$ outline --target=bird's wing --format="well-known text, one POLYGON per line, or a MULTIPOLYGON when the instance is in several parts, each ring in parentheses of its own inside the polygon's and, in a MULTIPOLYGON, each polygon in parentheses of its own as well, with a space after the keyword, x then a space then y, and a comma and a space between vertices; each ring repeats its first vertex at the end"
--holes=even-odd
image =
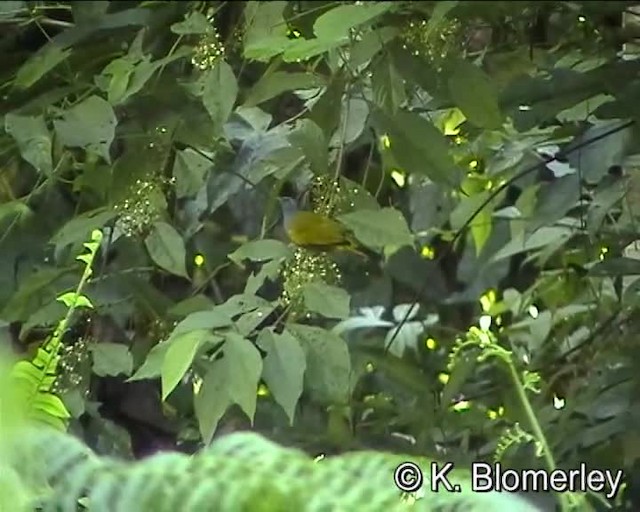
POLYGON ((344 244, 346 241, 344 227, 336 221, 322 215, 317 214, 313 212, 301 211, 296 214, 293 220, 290 231, 290 237, 294 243, 299 245, 320 246, 328 246, 344 244))

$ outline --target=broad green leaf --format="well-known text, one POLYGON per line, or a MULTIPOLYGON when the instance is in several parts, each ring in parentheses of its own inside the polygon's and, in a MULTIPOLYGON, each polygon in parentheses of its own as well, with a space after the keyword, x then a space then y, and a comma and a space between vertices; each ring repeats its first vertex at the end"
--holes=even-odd
POLYGON ((238 93, 238 85, 234 74, 230 66, 224 60, 219 60, 214 67, 206 72, 202 80, 203 86, 202 97, 202 101, 213 123, 216 130, 220 132, 224 123, 227 121, 233 109, 238 93))
POLYGON ((188 277, 185 264, 186 256, 186 252, 183 240, 179 233, 170 225, 164 222, 157 222, 153 224, 153 229, 145 240, 145 244, 152 259, 159 267, 173 274, 184 277, 188 277))
POLYGON ((305 387, 314 399, 327 404, 343 404, 348 402, 351 390, 351 362, 348 348, 345 342, 340 336, 319 327, 297 324, 289 324, 285 329, 299 341, 305 353, 306 364, 305 379, 305 387))
POLYGON ((12 322, 26 319, 35 309, 41 305, 44 299, 51 297, 58 290, 59 284, 64 276, 74 271, 74 267, 60 268, 45 267, 37 271, 22 279, 18 289, 11 297, 8 303, 4 306, 1 316, 3 320, 12 322))
POLYGON ((50 174, 53 168, 52 157, 52 143, 51 136, 42 116, 20 116, 13 113, 8 113, 5 117, 5 130, 16 141, 21 154, 24 160, 31 164, 38 172, 45 174, 50 174))
POLYGON ((180 35, 205 34, 212 31, 212 25, 205 15, 196 11, 191 11, 185 15, 185 19, 183 21, 172 24, 170 28, 173 33, 180 35))
POLYGON ((71 49, 66 48, 54 43, 49 43, 36 53, 32 55, 18 71, 14 83, 17 88, 26 89, 32 86, 59 64, 68 58, 71 53, 71 49))
MULTIPOLYGON (((492 191, 483 191, 467 197, 463 197, 456 207, 450 214, 451 229, 458 230, 467 224, 471 216, 475 214, 477 210, 491 195, 492 191)), ((480 254, 491 233, 492 225, 492 205, 488 204, 469 223, 477 255, 480 254)))
POLYGON ((543 227, 528 236, 523 233, 514 238, 498 251, 492 258, 493 262, 507 258, 520 253, 542 248, 570 238, 573 233, 571 229, 566 227, 552 226, 547 227, 543 227))
POLYGON ((327 141, 323 132, 319 126, 309 119, 303 119, 297 123, 294 130, 289 134, 288 138, 292 145, 299 148, 303 153, 310 166, 312 172, 317 175, 327 174, 329 162, 328 148, 327 141))
POLYGON ((317 38, 333 41, 337 41, 350 36, 350 29, 357 27, 373 20, 393 7, 394 2, 362 2, 364 3, 353 5, 339 5, 326 12, 317 18, 314 24, 314 32, 317 38))
POLYGON ((283 52, 282 57, 283 61, 288 63, 293 62, 306 61, 321 54, 329 51, 339 46, 348 42, 347 37, 339 39, 326 39, 322 38, 304 39, 298 39, 290 41, 287 47, 283 52))
POLYGON ((306 365, 305 354, 298 340, 285 330, 282 334, 275 333, 269 329, 263 329, 258 336, 257 343, 267 354, 263 361, 263 370, 262 377, 275 400, 284 410, 291 424, 293 424, 296 406, 303 390, 304 376, 306 365))
POLYGON ((336 318, 343 319, 348 317, 350 312, 350 296, 344 289, 332 286, 319 282, 314 282, 304 285, 303 290, 304 302, 307 310, 317 313, 328 318, 336 318))
POLYGON ((342 128, 334 134, 330 142, 330 146, 335 147, 344 144, 350 144, 360 137, 364 130, 370 114, 369 104, 361 98, 351 98, 346 105, 343 105, 340 114, 340 121, 339 126, 342 128))
POLYGON ((228 313, 221 309, 222 305, 209 310, 192 312, 175 326, 170 337, 170 340, 185 333, 197 330, 208 330, 217 329, 230 326, 232 323, 232 318, 228 313))
POLYGON ((617 276, 640 275, 640 260, 634 258, 624 257, 620 257, 618 258, 607 258, 593 266, 590 270, 589 273, 594 276, 617 276))
POLYGON ((206 341, 211 338, 211 333, 207 330, 201 329, 199 330, 192 330, 171 336, 170 343, 165 355, 162 365, 161 374, 162 400, 164 401, 180 382, 191 365, 196 354, 201 345, 206 341))
POLYGON ((73 218, 68 222, 51 238, 50 242, 56 246, 57 251, 71 244, 78 243, 87 239, 93 230, 101 228, 118 214, 114 211, 103 208, 99 208, 82 214, 73 218))
POLYGON ((256 294, 260 288, 264 284, 265 280, 269 279, 275 282, 281 271, 282 262, 279 260, 272 260, 263 265, 258 273, 253 273, 248 277, 244 292, 246 294, 256 294))
POLYGON ((236 326, 237 332, 245 336, 250 336, 258 329, 260 325, 264 323, 268 316, 272 314, 276 307, 276 304, 269 304, 243 314, 236 322, 236 326))
POLYGON ((405 87, 402 79, 395 67, 392 58, 387 53, 373 66, 372 75, 372 83, 373 99, 376 105, 390 115, 394 115, 402 104, 406 101, 405 87))
POLYGON ((413 237, 401 212, 393 208, 383 208, 379 210, 361 210, 339 216, 338 220, 350 230, 351 230, 357 239, 366 246, 372 249, 377 250, 390 246, 394 246, 399 247, 413 244, 413 237))
POLYGON ((223 304, 216 306, 216 310, 224 313, 232 317, 236 317, 255 310, 269 306, 269 302, 262 298, 254 295, 239 294, 231 297, 223 304))
POLYGON ((288 2, 279 0, 267 2, 255 1, 247 2, 244 14, 245 19, 244 36, 244 58, 266 62, 272 57, 279 54, 292 43, 287 36, 287 24, 284 20, 283 14, 288 2))
POLYGON ((450 94, 454 102, 465 115, 468 121, 481 128, 492 129, 499 129, 503 121, 503 117, 500 111, 497 92, 489 77, 480 68, 465 60, 457 60, 453 67, 448 82, 450 94))
POLYGON ((163 365, 166 354, 171 344, 167 341, 162 341, 154 346, 148 354, 144 362, 128 380, 131 381, 158 378, 161 374, 163 365))
POLYGON ((441 26, 446 19, 446 15, 454 8, 458 5, 459 1, 452 1, 447 0, 436 2, 434 5, 433 11, 430 16, 425 29, 424 37, 426 41, 431 36, 432 32, 441 26))
POLYGON ((269 239, 263 239, 248 242, 244 244, 232 253, 228 255, 228 258, 235 263, 240 265, 245 260, 256 261, 260 262, 291 257, 291 251, 288 246, 279 240, 269 239))
POLYGON ((388 26, 374 29, 365 33, 359 41, 355 42, 350 53, 350 66, 354 68, 367 63, 390 41, 398 35, 400 29, 388 26))
POLYGON ((79 147, 103 157, 107 163, 111 163, 109 148, 114 138, 117 119, 112 107, 108 102, 97 96, 91 96, 82 102, 63 112, 62 119, 54 121, 55 130, 62 144, 69 147, 79 147))
POLYGON ((189 297, 179 302, 167 310, 167 314, 173 317, 184 318, 192 313, 205 310, 208 311, 212 309, 216 304, 208 297, 202 294, 197 294, 197 295, 189 297))
POLYGON ((238 334, 229 333, 223 348, 223 357, 217 359, 212 362, 204 378, 202 385, 195 395, 194 400, 195 411, 204 443, 210 443, 220 419, 230 405, 237 403, 252 421, 255 413, 258 383, 262 372, 262 359, 258 351, 253 344, 238 334))
POLYGON ((415 113, 398 112, 395 116, 390 116, 379 110, 375 110, 373 116, 379 136, 387 135, 389 143, 388 149, 401 167, 407 172, 425 176, 438 183, 453 185, 459 181, 459 173, 451 157, 449 146, 443 135, 428 121, 415 113))
POLYGON ((37 326, 51 326, 55 325, 64 318, 68 310, 68 308, 59 301, 55 300, 45 305, 32 313, 22 325, 20 331, 19 338, 22 342, 31 329, 37 326))
POLYGON ((321 86, 324 82, 319 76, 309 72, 304 73, 297 72, 276 71, 272 73, 266 73, 262 77, 251 89, 247 94, 247 98, 242 106, 249 107, 258 105, 285 92, 290 91, 309 89, 321 86))
POLYGON ((212 164, 208 159, 191 149, 177 150, 173 168, 173 175, 176 180, 175 186, 176 196, 179 198, 194 196, 205 186, 205 178, 208 170, 211 168, 212 164))
POLYGON ((91 345, 93 364, 92 368, 94 373, 99 376, 114 376, 122 374, 130 375, 133 369, 133 359, 128 347, 124 344, 105 342, 100 342, 91 345))

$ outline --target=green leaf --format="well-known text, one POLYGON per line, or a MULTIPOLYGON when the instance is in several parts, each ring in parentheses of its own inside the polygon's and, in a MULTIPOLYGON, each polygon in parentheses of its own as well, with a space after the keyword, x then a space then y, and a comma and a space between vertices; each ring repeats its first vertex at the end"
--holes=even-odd
POLYGON ((162 341, 152 348, 141 367, 127 380, 132 381, 157 378, 161 375, 162 368, 166 353, 170 347, 170 343, 167 341, 162 341))
POLYGON ((202 311, 197 311, 190 314, 177 324, 171 333, 170 340, 177 336, 181 336, 182 334, 197 330, 208 330, 217 329, 230 326, 232 323, 232 318, 227 312, 222 309, 222 306, 218 306, 211 309, 202 311))
POLYGON ((388 135, 390 146, 388 150, 403 169, 407 172, 429 177, 434 182, 450 185, 456 184, 459 180, 459 173, 450 155, 450 150, 447 142, 443 135, 427 120, 414 113, 399 112, 393 117, 377 109, 373 113, 373 117, 379 136, 388 135))
POLYGON ((400 247, 413 244, 413 236, 401 212, 393 208, 383 208, 379 210, 361 210, 343 215, 339 216, 338 220, 348 228, 362 244, 374 250, 378 250, 389 246, 400 247))
POLYGON ((312 172, 317 175, 327 174, 329 162, 328 147, 327 141, 323 132, 319 126, 309 119, 303 119, 297 123, 294 129, 289 135, 288 138, 292 145, 299 148, 303 153, 310 166, 312 172))
POLYGON ((188 278, 185 265, 186 255, 186 250, 181 235, 170 225, 163 222, 155 222, 152 231, 144 241, 150 256, 157 265, 163 269, 173 274, 188 278))
POLYGON ((230 66, 224 60, 219 60, 213 69, 207 71, 203 79, 202 101, 212 121, 216 131, 220 132, 224 123, 227 121, 233 109, 237 97, 238 89, 236 78, 230 66))
POLYGON ((192 149, 177 150, 173 168, 173 175, 176 180, 175 187, 176 195, 179 199, 186 197, 195 196, 205 185, 205 178, 212 165, 210 161, 192 149))
POLYGON ((320 38, 306 39, 298 39, 290 41, 282 55, 283 61, 289 63, 293 62, 306 61, 316 56, 329 51, 349 41, 346 37, 341 39, 324 39, 320 38))
POLYGON ((264 359, 262 377, 275 400, 284 410, 292 426, 294 418, 296 406, 303 390, 304 376, 306 365, 305 354, 298 341, 287 330, 280 334, 276 333, 269 329, 263 329, 258 336, 257 343, 267 354, 264 359))
POLYGON ((272 260, 289 258, 291 255, 291 251, 287 245, 277 240, 269 239, 263 239, 248 242, 244 244, 228 256, 230 260, 239 265, 245 260, 256 261, 260 262, 272 260))
POLYGON ((183 21, 172 24, 170 28, 173 33, 180 35, 202 34, 206 34, 212 31, 212 25, 205 15, 196 11, 191 11, 185 15, 185 19, 183 21))
POLYGON ((470 122, 480 128, 493 129, 498 129, 502 126, 503 118, 499 107, 497 92, 489 77, 480 68, 465 60, 457 60, 452 69, 448 82, 450 94, 453 100, 470 122))
POLYGON ((325 83, 319 76, 311 73, 276 71, 276 72, 264 74, 260 79, 247 94, 247 98, 242 106, 251 107, 273 98, 287 91, 302 90, 319 87, 325 83))
POLYGON ((349 37, 351 29, 372 21, 379 16, 389 10, 394 6, 394 2, 368 2, 357 5, 340 5, 329 10, 317 18, 314 24, 314 32, 316 36, 321 39, 336 41, 349 37))
POLYGON ((272 57, 279 54, 292 43, 287 36, 287 25, 284 20, 283 14, 288 2, 279 0, 267 2, 253 1, 246 4, 244 15, 246 22, 244 29, 244 58, 266 62, 272 57))
POLYGON ((127 346, 119 343, 100 342, 91 345, 93 364, 92 368, 94 373, 99 376, 115 376, 121 374, 130 375, 133 369, 133 361, 132 356, 127 346))
MULTIPOLYGON (((485 201, 489 198, 492 193, 491 191, 482 191, 482 192, 462 198, 450 215, 451 229, 458 230, 465 226, 469 219, 485 201)), ((480 254, 491 233, 492 225, 492 211, 491 204, 487 204, 471 221, 470 226, 477 256, 480 254)))
POLYGON ((42 116, 20 116, 13 113, 8 113, 5 117, 5 130, 17 143, 22 157, 39 172, 47 175, 51 173, 53 168, 52 157, 52 139, 48 129, 42 116))
POLYGON ((69 147, 79 147, 103 157, 107 163, 111 163, 109 148, 114 138, 117 119, 112 107, 108 102, 97 96, 92 96, 63 113, 62 119, 54 121, 55 130, 62 144, 69 147))
POLYGON ((161 373, 162 399, 164 401, 180 382, 191 365, 196 354, 201 345, 206 341, 211 338, 211 333, 206 330, 203 329, 199 330, 192 330, 176 335, 172 335, 162 365, 161 373))
POLYGON ((278 260, 272 260, 263 265, 258 273, 253 273, 248 277, 244 292, 246 294, 255 295, 267 279, 275 281, 280 274, 282 261, 278 260))
POLYGON ((49 43, 36 53, 31 56, 21 67, 16 74, 14 84, 17 88, 26 89, 32 86, 59 64, 68 58, 71 53, 71 50, 54 43, 49 43))
POLYGON ((550 226, 540 228, 529 236, 522 233, 519 236, 515 237, 497 252, 492 258, 493 262, 497 261, 525 252, 537 249, 569 239, 573 234, 571 229, 566 227, 550 226))
POLYGON ((68 222, 51 238, 50 242, 56 246, 56 252, 68 245, 81 242, 89 238, 90 233, 95 229, 101 228, 108 222, 114 218, 117 214, 115 211, 104 208, 100 208, 84 213, 73 218, 68 222))
POLYGON ((77 308, 85 307, 93 310, 93 306, 88 298, 83 295, 79 295, 75 292, 67 292, 56 299, 61 302, 68 308, 74 307, 77 308))
POLYGON ((331 404, 344 404, 348 402, 351 391, 351 365, 349 352, 345 341, 337 335, 319 327, 297 324, 291 324, 285 329, 299 341, 305 353, 306 362, 305 387, 311 393, 312 397, 321 402, 331 404))
POLYGON ((198 420, 201 434, 205 443, 210 443, 220 419, 230 405, 237 404, 253 421, 257 398, 257 389, 260 376, 262 372, 262 359, 259 352, 252 343, 236 333, 229 333, 223 348, 223 357, 212 362, 205 376, 201 387, 194 397, 195 412, 198 420))
POLYGON ((344 132, 342 129, 335 133, 330 142, 331 147, 339 146, 342 144, 350 144, 360 137, 364 130, 370 114, 369 104, 361 98, 351 98, 345 106, 341 109, 339 127, 345 126, 344 132))
POLYGON ((404 84, 402 79, 395 67, 392 59, 389 54, 385 54, 373 67, 372 74, 372 83, 373 99, 376 105, 389 114, 394 115, 406 100, 404 84))
POLYGON ((344 289, 332 286, 319 282, 313 282, 306 284, 303 288, 304 301, 307 310, 317 313, 328 318, 336 318, 343 319, 348 317, 350 312, 350 296, 344 289))

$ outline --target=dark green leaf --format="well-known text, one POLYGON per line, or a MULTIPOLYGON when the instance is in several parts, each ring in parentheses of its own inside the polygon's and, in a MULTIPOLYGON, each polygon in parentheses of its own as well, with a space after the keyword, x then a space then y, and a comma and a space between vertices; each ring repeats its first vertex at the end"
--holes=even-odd
POLYGON ((191 365, 196 354, 201 345, 212 337, 211 333, 207 330, 201 329, 199 330, 191 330, 178 334, 172 335, 168 343, 170 343, 163 360, 161 372, 162 398, 164 401, 180 382, 191 365))
POLYGON ((122 344, 105 342, 102 342, 91 345, 91 349, 93 361, 93 372, 99 376, 114 376, 122 374, 130 375, 133 368, 133 361, 132 356, 127 346, 122 344))
POLYGON ((388 114, 394 115, 406 99, 403 81, 396 69, 390 55, 387 54, 380 58, 377 63, 373 66, 372 83, 373 97, 375 104, 388 114))
POLYGON ((340 336, 318 327, 298 324, 289 324, 287 329, 300 343, 305 353, 306 361, 305 386, 317 401, 332 404, 342 404, 347 403, 351 390, 350 378, 351 374, 351 365, 349 352, 346 344, 340 336))
POLYGON ((284 243, 277 240, 269 239, 252 241, 247 242, 228 256, 230 260, 240 265, 243 260, 258 261, 267 261, 275 259, 281 259, 290 257, 291 253, 290 249, 284 243))
POLYGON ((276 71, 276 72, 265 74, 253 87, 248 93, 247 98, 244 103, 245 108, 257 105, 288 91, 301 90, 319 87, 325 82, 317 75, 310 73, 294 73, 282 71, 276 71))
POLYGON ((389 150, 402 168, 408 172, 429 177, 432 181, 450 185, 457 183, 459 179, 459 173, 450 155, 449 147, 443 135, 427 120, 414 113, 399 112, 394 117, 376 109, 373 114, 379 136, 387 135, 389 139, 389 150))
POLYGON ((185 15, 185 19, 183 21, 175 23, 171 26, 171 31, 176 34, 182 35, 199 34, 205 34, 211 32, 213 28, 211 23, 204 14, 196 11, 192 11, 185 15))
POLYGON ((259 352, 252 343, 236 333, 229 333, 223 348, 223 357, 212 362, 204 378, 202 386, 196 394, 194 403, 202 437, 205 443, 210 442, 220 419, 229 406, 233 404, 238 404, 248 417, 252 420, 255 413, 258 383, 262 370, 262 359, 259 352))
POLYGON ((286 331, 281 334, 275 333, 271 330, 265 329, 260 332, 257 343, 267 354, 263 362, 263 372, 262 376, 265 382, 277 403, 281 405, 290 421, 293 425, 296 406, 303 390, 304 375, 306 367, 305 353, 301 347, 299 341, 286 331))
POLYGON ((304 154, 313 173, 319 175, 325 174, 328 170, 328 163, 329 159, 327 143, 324 134, 317 124, 307 118, 297 123, 295 128, 288 136, 290 142, 301 150, 304 154))
POLYGON ((238 89, 236 78, 230 66, 224 60, 219 60, 213 69, 207 71, 202 80, 203 87, 202 96, 203 103, 213 122, 215 128, 219 132, 231 113, 237 97, 238 89))
POLYGON ((157 265, 163 269, 173 274, 184 277, 188 277, 185 266, 186 258, 186 252, 183 240, 179 233, 169 224, 162 222, 157 222, 153 224, 153 229, 144 241, 150 256, 157 265))
POLYGON ((116 211, 100 208, 83 214, 79 215, 68 222, 51 238, 50 242, 56 245, 56 250, 60 250, 68 245, 84 241, 88 239, 93 230, 100 229, 117 215, 116 211))
POLYGON ((24 160, 31 164, 38 172, 46 174, 51 174, 53 165, 52 160, 52 143, 51 136, 42 116, 36 116, 30 117, 17 115, 9 112, 5 117, 5 129, 8 134, 12 136, 17 143, 21 154, 24 160))
POLYGON ((480 68, 465 60, 457 60, 453 67, 448 83, 452 99, 471 123, 481 128, 492 129, 499 129, 502 124, 502 116, 498 103, 497 92, 490 79, 480 68))
POLYGON ((341 288, 330 286, 320 282, 307 283, 303 288, 304 302, 307 310, 317 313, 325 317, 342 319, 348 317, 350 312, 350 297, 348 293, 341 288))
POLYGON ((49 44, 37 53, 32 55, 18 71, 15 78, 14 85, 19 88, 26 89, 32 86, 44 76, 58 65, 69 57, 71 50, 56 44, 49 44))
POLYGON ((92 96, 63 113, 62 119, 54 121, 55 130, 63 145, 71 147, 81 147, 104 158, 109 164, 111 160, 109 149, 114 138, 117 121, 114 111, 108 102, 97 96, 92 96))
POLYGON ((399 248, 405 245, 411 245, 413 242, 413 237, 401 212, 393 208, 383 208, 379 210, 361 210, 339 216, 338 220, 350 230, 351 230, 357 239, 369 248, 376 250, 391 246, 399 248))
POLYGON ((196 195, 201 188, 205 186, 205 176, 212 165, 210 161, 203 156, 191 149, 177 151, 174 163, 173 174, 176 179, 176 197, 182 198, 196 195))

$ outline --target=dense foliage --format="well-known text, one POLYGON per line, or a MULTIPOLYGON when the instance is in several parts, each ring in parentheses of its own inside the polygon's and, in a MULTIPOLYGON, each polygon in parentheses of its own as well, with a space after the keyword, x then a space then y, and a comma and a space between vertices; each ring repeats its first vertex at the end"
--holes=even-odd
MULTIPOLYGON (((640 269, 635 249, 640 160, 635 120, 640 114, 640 62, 633 43, 637 33, 632 2, 103 2, 5 2, 0 5, 0 340, 23 357, 13 370, 32 418, 72 432, 99 453, 134 459, 166 448, 193 453, 221 435, 250 427, 278 442, 318 454, 362 448, 391 450, 469 465, 473 460, 498 460, 511 467, 573 468, 579 463, 626 470, 625 489, 607 505, 632 511, 639 451, 634 427, 639 416, 636 307, 640 269), (290 245, 280 220, 278 197, 289 196, 342 224, 363 250, 320 250, 290 245)), ((607 506, 604 496, 557 496, 563 509, 607 506)))

